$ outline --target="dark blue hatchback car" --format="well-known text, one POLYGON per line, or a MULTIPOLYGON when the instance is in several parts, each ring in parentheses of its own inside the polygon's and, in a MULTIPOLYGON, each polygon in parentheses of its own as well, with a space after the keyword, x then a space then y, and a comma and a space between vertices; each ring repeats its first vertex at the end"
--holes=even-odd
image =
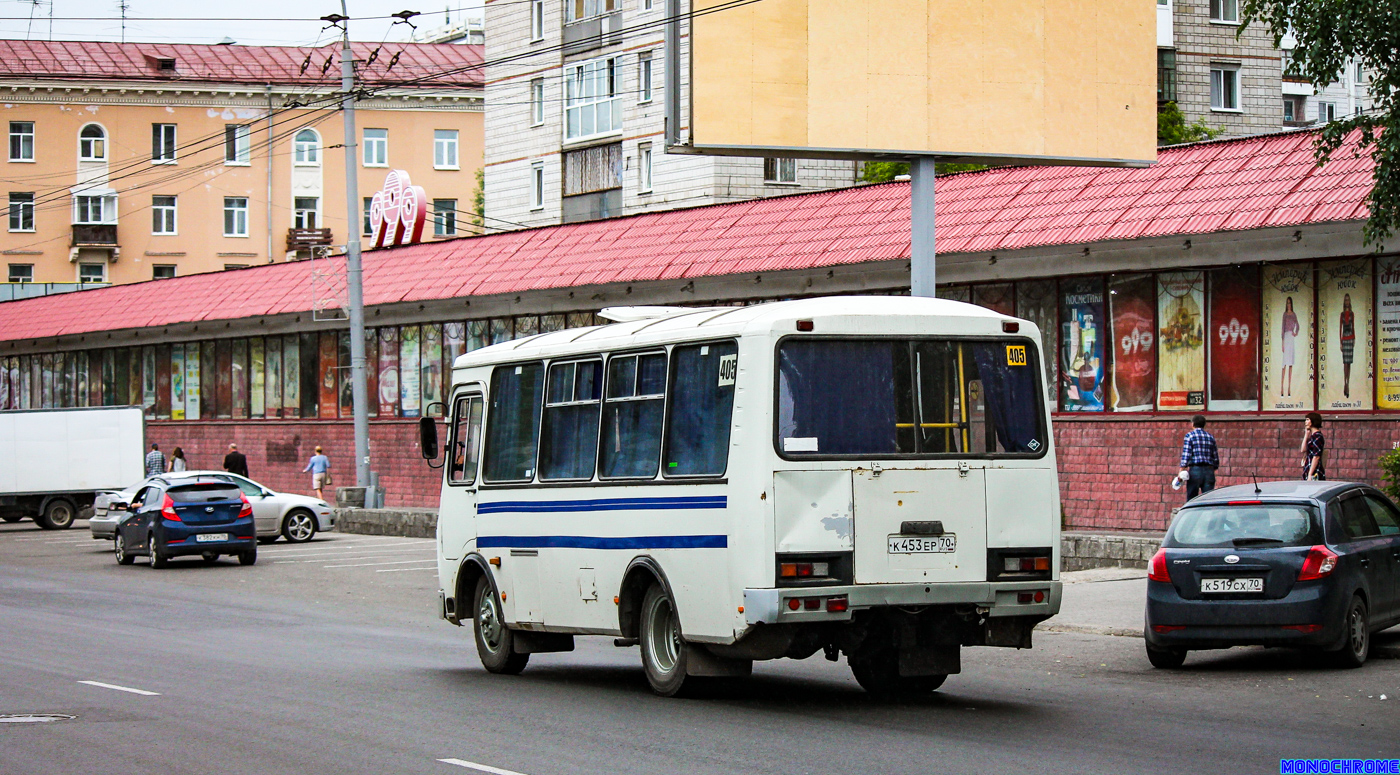
POLYGON ((203 477, 193 480, 186 478, 169 481, 155 479, 132 499, 131 512, 117 523, 114 539, 114 551, 117 562, 123 565, 132 564, 136 556, 149 556, 152 568, 163 568, 172 557, 196 555, 211 563, 226 555, 237 556, 241 564, 250 565, 256 563, 257 549, 252 506, 240 489, 226 481, 203 477))
POLYGON ((1369 654, 1370 634, 1400 622, 1400 512, 1380 490, 1358 483, 1296 481, 1227 487, 1195 498, 1178 512, 1149 567, 1145 635, 1148 658, 1156 668, 1179 668, 1189 650, 1226 648, 1237 645, 1304 647, 1326 650, 1341 666, 1360 666, 1369 654))

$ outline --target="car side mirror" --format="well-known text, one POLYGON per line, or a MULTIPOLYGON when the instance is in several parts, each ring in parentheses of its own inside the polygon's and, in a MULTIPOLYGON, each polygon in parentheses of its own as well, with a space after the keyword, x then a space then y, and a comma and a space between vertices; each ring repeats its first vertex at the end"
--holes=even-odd
POLYGON ((436 460, 439 454, 439 445, 437 429, 437 424, 435 418, 425 416, 419 419, 420 448, 422 456, 425 460, 431 461, 436 460))

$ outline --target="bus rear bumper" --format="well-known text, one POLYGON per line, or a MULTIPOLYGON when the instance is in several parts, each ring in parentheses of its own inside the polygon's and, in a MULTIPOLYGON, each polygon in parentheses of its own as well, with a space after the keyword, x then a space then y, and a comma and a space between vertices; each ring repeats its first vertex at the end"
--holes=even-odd
POLYGON ((748 625, 849 621, 854 611, 886 607, 907 607, 937 605, 968 605, 985 608, 987 617, 1036 616, 1043 618, 1055 615, 1060 610, 1062 581, 1037 581, 906 584, 879 584, 769 589, 745 589, 743 614, 748 625))

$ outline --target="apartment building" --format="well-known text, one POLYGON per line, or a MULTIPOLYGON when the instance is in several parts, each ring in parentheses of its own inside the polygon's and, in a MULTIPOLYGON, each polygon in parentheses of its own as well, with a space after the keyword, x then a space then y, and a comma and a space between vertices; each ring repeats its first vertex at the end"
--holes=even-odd
MULTIPOLYGON (((338 108, 340 44, 314 48, 96 42, 45 42, 0 40, 0 128, 8 132, 3 178, 7 187, 6 229, 0 235, 9 283, 127 283, 311 257, 314 250, 342 251, 348 235, 346 209, 342 114, 338 108)), ((354 45, 360 83, 370 91, 357 112, 357 185, 365 200, 383 186, 389 169, 405 170, 433 201, 433 236, 456 236, 466 226, 482 157, 483 125, 480 45, 354 45)))
POLYGON ((854 183, 854 162, 791 159, 723 158, 666 154, 664 150, 664 0, 528 0, 485 4, 487 83, 485 186, 486 227, 500 229, 558 224, 846 186, 854 183))

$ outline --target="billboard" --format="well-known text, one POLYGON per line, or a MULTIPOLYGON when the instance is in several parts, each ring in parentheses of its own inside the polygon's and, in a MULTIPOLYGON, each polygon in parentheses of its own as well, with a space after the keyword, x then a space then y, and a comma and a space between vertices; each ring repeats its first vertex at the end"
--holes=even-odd
POLYGON ((1156 160, 1156 11, 1152 3, 1112 0, 884 0, 771 0, 733 7, 733 0, 695 0, 691 30, 692 52, 678 63, 690 87, 688 140, 668 151, 755 156, 788 154, 802 157, 867 158, 935 155, 946 160, 992 163, 1069 163, 1139 166, 1156 160))

